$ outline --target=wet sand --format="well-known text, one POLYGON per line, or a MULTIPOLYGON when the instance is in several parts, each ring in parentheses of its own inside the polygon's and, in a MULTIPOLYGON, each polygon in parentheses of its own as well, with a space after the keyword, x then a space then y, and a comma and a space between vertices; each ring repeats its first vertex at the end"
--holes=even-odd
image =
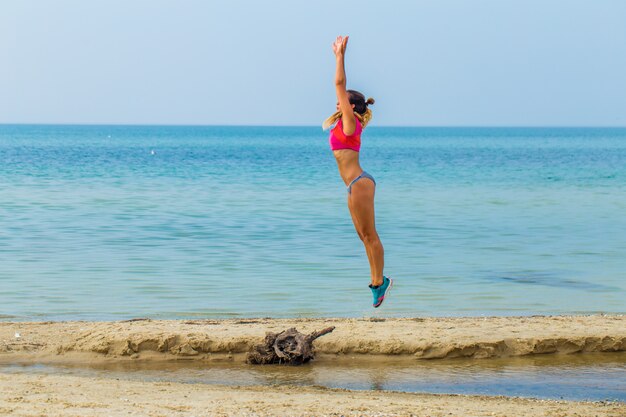
MULTIPOLYGON (((315 344, 318 353, 325 356, 361 355, 420 360, 460 357, 482 359, 544 354, 562 355, 574 353, 626 351, 626 315, 594 315, 590 316, 372 319, 317 319, 175 320, 140 320, 113 322, 0 322, 0 363, 32 362, 123 363, 128 361, 158 364, 162 360, 197 361, 211 367, 211 361, 240 361, 250 346, 261 341, 266 331, 276 332, 291 327, 307 332, 335 325, 335 331, 317 340, 315 344)), ((63 416, 118 415, 176 416, 209 415, 395 415, 444 416, 626 416, 626 403, 556 401, 480 396, 419 394, 379 391, 355 391, 317 387, 289 386, 232 386, 127 380, 108 375, 86 376, 0 372, 0 415, 30 416, 35 415, 63 416)))
POLYGON ((563 417, 568 416, 607 416, 616 417, 626 415, 626 403, 553 401, 502 397, 418 394, 378 391, 354 391, 313 387, 278 386, 274 387, 233 387, 165 382, 141 382, 104 378, 83 378, 74 376, 11 374, 0 374, 0 414, 15 416, 126 416, 130 415, 153 416, 343 416, 498 416, 506 417, 523 416, 563 417))

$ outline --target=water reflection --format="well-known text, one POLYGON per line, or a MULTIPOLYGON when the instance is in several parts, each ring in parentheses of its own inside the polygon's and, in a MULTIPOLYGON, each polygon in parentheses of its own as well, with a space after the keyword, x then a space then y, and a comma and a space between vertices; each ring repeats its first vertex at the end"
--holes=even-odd
POLYGON ((240 357, 227 361, 136 361, 104 363, 6 364, 0 367, 1 372, 28 372, 111 377, 134 380, 236 385, 287 385, 320 386, 361 390, 390 390, 414 392, 501 395, 578 400, 615 400, 626 401, 626 353, 590 354, 575 355, 543 355, 528 357, 477 360, 457 359, 429 361, 395 357, 348 356, 321 356, 311 364, 299 367, 281 366, 246 366, 240 357))

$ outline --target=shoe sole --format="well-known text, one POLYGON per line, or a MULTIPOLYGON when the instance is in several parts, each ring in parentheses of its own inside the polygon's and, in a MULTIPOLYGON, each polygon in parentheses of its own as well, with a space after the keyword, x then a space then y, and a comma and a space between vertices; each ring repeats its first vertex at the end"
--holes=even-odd
POLYGON ((376 308, 380 307, 387 297, 389 292, 391 289, 393 285, 393 279, 388 277, 386 278, 388 278, 390 282, 388 287, 383 295, 383 300, 377 305, 373 307, 376 308))

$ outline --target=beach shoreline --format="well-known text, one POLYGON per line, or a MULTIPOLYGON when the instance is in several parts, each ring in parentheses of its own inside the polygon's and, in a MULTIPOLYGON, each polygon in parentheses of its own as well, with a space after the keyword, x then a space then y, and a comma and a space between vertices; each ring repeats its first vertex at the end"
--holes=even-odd
POLYGON ((58 358, 84 360, 167 360, 171 359, 206 360, 238 359, 264 338, 266 332, 278 332, 293 327, 306 334, 333 325, 336 330, 314 341, 318 354, 337 355, 345 354, 370 355, 408 356, 419 359, 470 358, 481 359, 546 354, 563 354, 593 352, 615 352, 626 351, 626 315, 583 315, 578 316, 550 316, 443 318, 357 318, 345 319, 319 318, 277 319, 167 320, 135 319, 111 322, 70 321, 56 322, 0 322, 0 360, 54 360, 58 358))
POLYGON ((165 368, 164 363, 193 364, 220 372, 218 364, 243 363, 250 347, 262 341, 266 332, 278 332, 294 326, 303 334, 334 325, 335 331, 316 340, 315 347, 321 363, 331 367, 342 358, 376 361, 383 360, 405 363, 426 360, 461 358, 477 360, 530 357, 534 355, 562 358, 570 354, 626 351, 626 315, 589 315, 585 316, 559 316, 444 318, 278 319, 166 320, 136 319, 112 322, 69 321, 63 322, 0 322, 0 365, 71 363, 76 366, 103 366, 98 373, 71 375, 51 371, 35 372, 13 368, 0 371, 0 414, 23 416, 44 414, 48 416, 145 415, 155 416, 230 415, 261 416, 271 415, 318 416, 423 416, 585 416, 589 415, 612 417, 626 415, 626 403, 601 401, 569 401, 497 396, 446 394, 429 394, 374 390, 363 391, 315 386, 266 385, 225 385, 196 382, 132 380, 114 372, 107 372, 106 363, 125 370, 131 364, 148 365, 155 369, 165 368))
POLYGON ((358 391, 332 388, 291 386, 224 386, 158 381, 131 381, 117 378, 58 375, 8 374, 0 372, 0 414, 16 416, 45 415, 51 417, 84 416, 124 416, 128 415, 171 416, 418 416, 442 417, 447 416, 497 416, 501 417, 532 416, 558 417, 575 416, 621 417, 626 413, 626 403, 601 401, 567 401, 497 396, 441 394, 421 394, 390 391, 358 391))

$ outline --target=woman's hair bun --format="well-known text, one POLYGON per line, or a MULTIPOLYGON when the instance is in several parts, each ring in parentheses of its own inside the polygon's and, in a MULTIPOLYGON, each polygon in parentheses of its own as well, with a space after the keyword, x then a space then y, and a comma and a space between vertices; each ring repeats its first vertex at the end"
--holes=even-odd
POLYGON ((367 99, 366 102, 367 105, 372 105, 376 102, 375 101, 374 99, 370 97, 370 98, 367 99))

